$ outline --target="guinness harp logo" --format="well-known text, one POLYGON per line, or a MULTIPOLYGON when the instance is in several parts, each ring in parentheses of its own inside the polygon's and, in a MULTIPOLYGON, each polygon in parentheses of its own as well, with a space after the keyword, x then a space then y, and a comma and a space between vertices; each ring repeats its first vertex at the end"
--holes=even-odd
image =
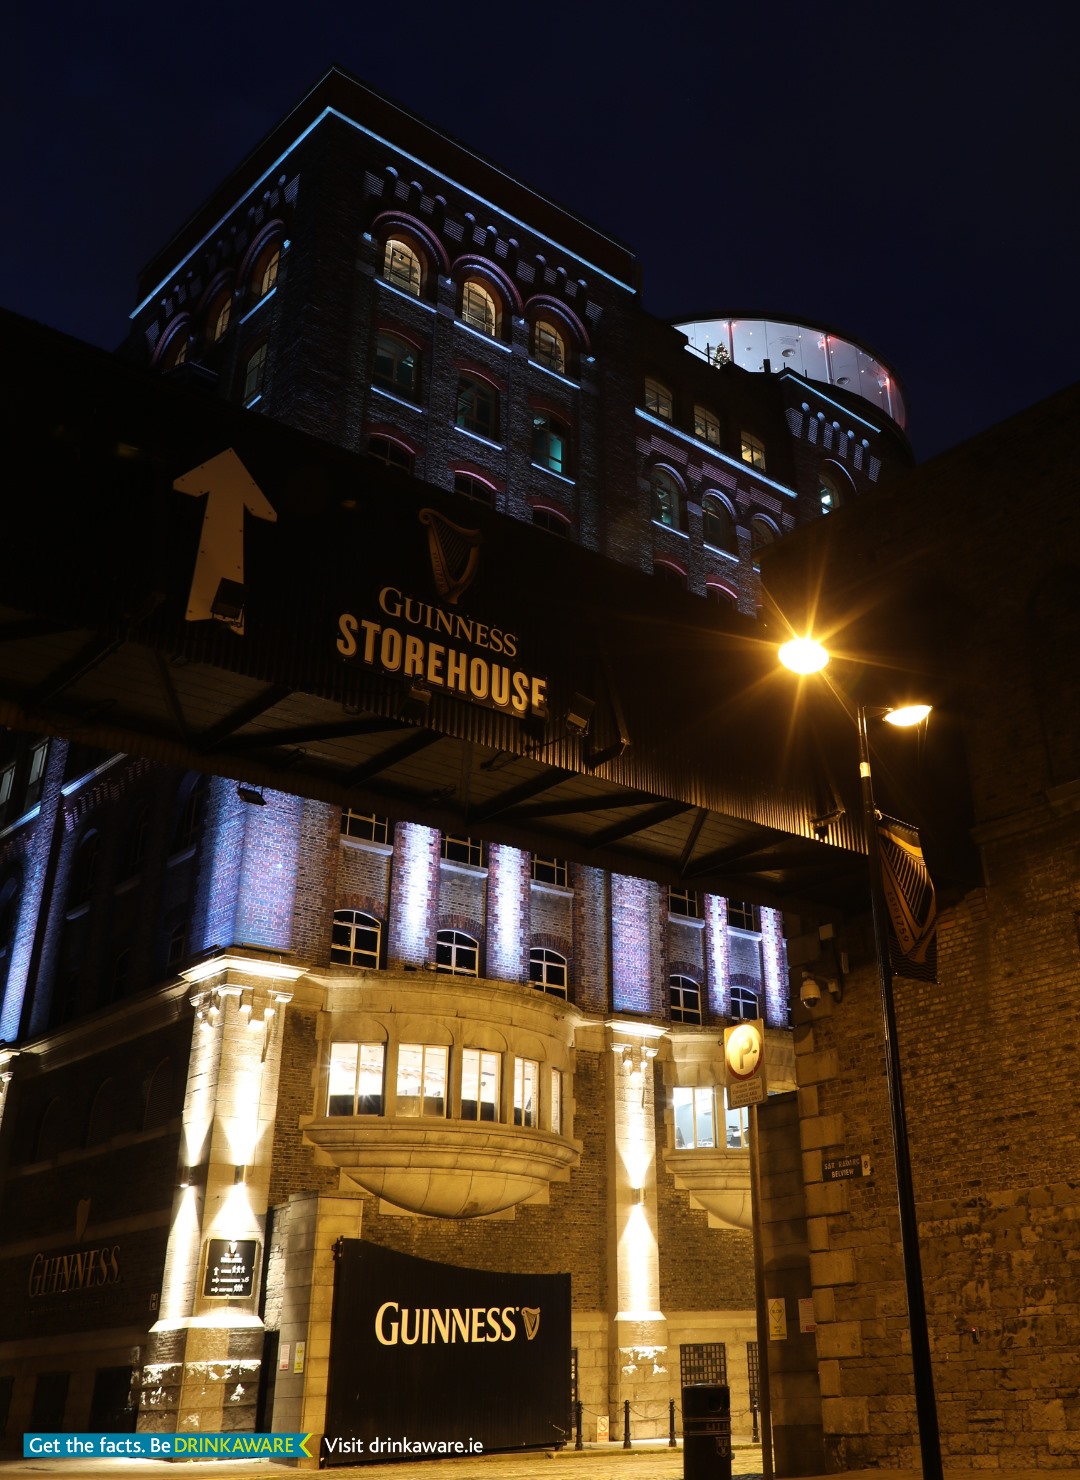
POLYGON ((435 583, 440 596, 450 604, 456 604, 460 596, 468 589, 477 572, 483 535, 479 530, 463 528, 434 509, 425 508, 419 511, 419 520, 427 527, 429 551, 435 583))
POLYGON ((522 1307, 521 1311, 526 1336, 529 1341, 533 1340, 537 1334, 540 1323, 541 1311, 539 1307, 522 1307))

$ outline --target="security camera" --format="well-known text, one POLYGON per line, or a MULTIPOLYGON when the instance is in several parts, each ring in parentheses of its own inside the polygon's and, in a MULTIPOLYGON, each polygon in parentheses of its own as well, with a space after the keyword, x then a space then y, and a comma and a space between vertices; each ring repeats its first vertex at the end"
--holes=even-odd
POLYGON ((813 1008, 821 1001, 821 987, 817 980, 808 973, 804 973, 800 990, 800 1001, 805 1008, 813 1008))

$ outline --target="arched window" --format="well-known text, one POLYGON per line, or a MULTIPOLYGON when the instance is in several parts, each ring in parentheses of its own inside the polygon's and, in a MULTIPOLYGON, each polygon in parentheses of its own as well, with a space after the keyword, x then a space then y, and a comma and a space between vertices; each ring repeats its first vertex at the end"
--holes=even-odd
POLYGON ((419 392, 419 355, 414 347, 399 337, 386 331, 380 331, 377 335, 372 379, 373 385, 410 400, 415 400, 419 392))
POLYGON ((460 428, 492 441, 497 440, 499 433, 499 392, 488 382, 470 374, 462 374, 459 379, 455 418, 455 424, 460 428))
POLYGON ((758 996, 753 990, 745 986, 736 985, 731 987, 730 996, 731 1017, 739 1019, 754 1019, 758 1017, 758 996))
POLYGON ((217 344, 222 340, 229 326, 232 312, 232 291, 226 288, 218 292, 211 301, 205 315, 204 334, 211 344, 217 344))
POLYGON ((423 282, 423 263, 417 252, 409 242, 397 237, 391 237, 386 240, 383 255, 382 275, 385 281, 413 296, 420 296, 423 282))
POLYGON ((765 446, 760 438, 744 430, 741 434, 740 441, 740 454, 742 461, 762 472, 766 471, 766 457, 765 446))
POLYGON ((164 1126, 176 1115, 180 1114, 182 1107, 177 1089, 172 1059, 166 1058, 159 1062, 151 1074, 147 1085, 142 1129, 149 1130, 164 1126))
POLYGON ((670 1007, 670 1016, 672 1021, 693 1024, 701 1024, 700 985, 690 977, 680 974, 674 974, 669 977, 670 1007))
POLYGON ((379 435, 370 437, 367 450, 368 456, 386 465, 411 473, 414 468, 414 455, 410 449, 392 438, 379 435))
POLYGON ((777 538, 778 534, 776 526, 763 515, 755 514, 750 520, 751 552, 757 554, 763 547, 773 544, 777 538))
POLYGON ((381 923, 372 916, 359 911, 346 909, 334 911, 330 957, 332 962, 373 970, 378 968, 380 963, 381 923))
POLYGON ((478 976, 479 944, 475 938, 460 931, 445 929, 437 932, 436 941, 436 970, 441 973, 471 976, 478 976))
POLYGON ((571 532, 571 525, 569 519, 557 512, 544 507, 534 507, 532 515, 532 522, 534 526, 560 538, 569 539, 571 532))
POLYGON ((268 295, 276 285, 280 263, 281 252, 280 243, 272 241, 264 247, 256 260, 251 279, 253 297, 258 300, 268 295))
POLYGON ((501 306, 497 298, 483 282, 475 278, 469 278, 462 284, 461 309, 461 319, 469 327, 492 338, 498 337, 501 329, 501 306))
POLYGON ((719 420, 715 412, 699 404, 694 407, 695 436, 713 446, 719 446, 721 441, 721 430, 719 420))
POLYGON ((567 424, 559 418, 545 411, 533 411, 532 422, 532 461, 536 465, 566 477, 570 477, 570 430, 567 424))
POLYGON ((530 980, 537 989, 549 994, 565 999, 567 995, 567 969, 568 965, 566 957, 555 951, 545 948, 535 947, 530 950, 529 966, 530 980))
POLYGON ((110 1139, 115 1132, 116 1120, 116 1103, 117 1095, 115 1081, 110 1077, 103 1081, 95 1094, 88 1119, 85 1143, 87 1147, 92 1147, 110 1139))
POLYGON ((668 421, 673 420, 673 399, 671 391, 666 385, 653 378, 646 378, 644 390, 645 409, 659 418, 668 421))
POLYGON ((702 500, 703 537, 705 544, 728 553, 737 553, 737 534, 734 516, 730 507, 721 497, 714 493, 707 493, 702 500))
POLYGON ((666 561, 655 561, 653 567, 653 576, 663 582, 683 590, 688 589, 688 582, 686 573, 676 566, 666 561))
POLYGON ((535 362, 561 375, 566 375, 568 361, 566 337, 561 329, 551 319, 539 318, 533 323, 531 339, 531 356, 535 362))
POLYGON ((711 583, 706 585, 706 598, 728 608, 737 609, 738 601, 736 594, 719 584, 711 583))
POLYGON ((160 359, 160 368, 165 371, 178 367, 186 362, 189 345, 189 331, 187 322, 184 322, 171 334, 160 359))
POLYGON ((650 474, 650 483, 652 511, 651 516, 653 520, 670 528, 683 529, 683 508, 682 491, 673 474, 661 467, 655 467, 650 474))
POLYGON ((264 384, 268 349, 265 341, 254 348, 243 362, 243 378, 241 398, 246 406, 262 393, 264 384))
POLYGON ((495 492, 494 487, 472 474, 461 472, 454 472, 454 491, 476 501, 489 505, 493 504, 495 492))

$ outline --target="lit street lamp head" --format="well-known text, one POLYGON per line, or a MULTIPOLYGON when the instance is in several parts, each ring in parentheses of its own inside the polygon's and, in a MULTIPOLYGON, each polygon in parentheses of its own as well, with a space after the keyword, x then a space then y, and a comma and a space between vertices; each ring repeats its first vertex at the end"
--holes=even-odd
POLYGON ((809 636, 793 638, 781 645, 778 651, 780 662, 791 671, 801 675, 808 675, 821 671, 829 663, 829 654, 823 645, 809 636))
POLYGON ((898 727, 912 727, 924 721, 931 711, 931 706, 927 704, 911 704, 887 710, 882 716, 885 722, 898 727))

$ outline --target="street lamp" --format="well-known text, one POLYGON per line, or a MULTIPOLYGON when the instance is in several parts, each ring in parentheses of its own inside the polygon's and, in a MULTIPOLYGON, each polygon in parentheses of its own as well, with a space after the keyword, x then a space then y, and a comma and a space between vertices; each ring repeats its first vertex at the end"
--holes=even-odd
MULTIPOLYGON (((902 1076, 894 1004, 889 935, 889 916, 882 875, 878 815, 873 792, 867 719, 880 718, 900 728, 918 724, 930 713, 930 705, 910 705, 894 709, 856 704, 862 810, 867 846, 875 951, 880 993, 900 1226, 923 1480, 942 1480, 942 1458, 930 1350, 902 1076)), ((826 649, 810 637, 794 638, 779 648, 780 662, 798 674, 820 672, 830 660, 826 649)))

